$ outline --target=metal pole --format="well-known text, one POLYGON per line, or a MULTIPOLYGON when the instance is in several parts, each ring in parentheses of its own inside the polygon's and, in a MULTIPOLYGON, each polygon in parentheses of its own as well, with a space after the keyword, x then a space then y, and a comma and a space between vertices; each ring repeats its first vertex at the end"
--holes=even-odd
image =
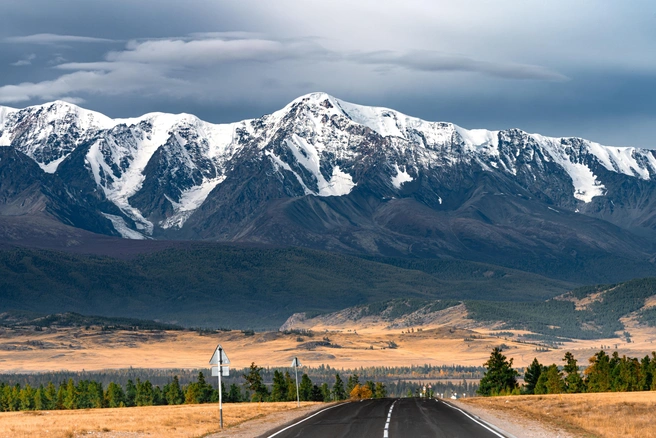
POLYGON ((223 429, 223 425, 222 404, 222 386, 221 382, 222 372, 222 350, 223 349, 219 348, 219 362, 218 383, 219 398, 220 418, 220 428, 223 429))
POLYGON ((298 360, 296 357, 294 362, 295 366, 295 371, 297 399, 297 407, 300 407, 300 397, 298 381, 298 377, 297 368, 298 360))

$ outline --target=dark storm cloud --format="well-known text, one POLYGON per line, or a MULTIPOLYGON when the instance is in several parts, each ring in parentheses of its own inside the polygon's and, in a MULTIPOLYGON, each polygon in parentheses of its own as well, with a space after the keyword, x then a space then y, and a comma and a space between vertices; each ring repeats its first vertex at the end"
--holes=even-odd
POLYGON ((648 55, 656 44, 656 4, 643 0, 628 3, 554 0, 550 2, 410 0, 315 1, 311 0, 190 0, 183 2, 167 0, 96 0, 26 1, 7 0, 0 15, 0 101, 18 107, 59 98, 74 101, 114 117, 135 115, 150 111, 189 112, 216 123, 254 117, 278 109, 297 96, 312 91, 325 91, 352 102, 391 107, 424 119, 453 121, 468 127, 504 128, 517 127, 550 135, 582 135, 604 143, 655 147, 650 131, 656 120, 656 60, 648 55))

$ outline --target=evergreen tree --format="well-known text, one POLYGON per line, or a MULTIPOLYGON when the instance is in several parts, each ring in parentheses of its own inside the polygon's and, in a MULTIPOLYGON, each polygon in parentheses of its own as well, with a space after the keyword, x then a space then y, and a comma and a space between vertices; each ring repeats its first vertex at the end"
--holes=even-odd
POLYGON ((88 381, 87 386, 87 392, 88 408, 100 408, 104 407, 104 393, 102 383, 93 381, 88 381))
POLYGON ((179 379, 177 375, 164 387, 164 398, 168 405, 181 405, 184 401, 184 394, 180 386, 179 379))
POLYGON ((34 410, 35 406, 34 395, 35 391, 28 383, 20 392, 19 398, 20 402, 20 407, 18 408, 22 411, 34 410))
POLYGON ((332 393, 334 401, 335 400, 343 400, 347 398, 346 391, 345 391, 343 382, 339 374, 337 372, 335 375, 335 382, 332 388, 332 393))
POLYGON ((152 406, 154 401, 153 387, 150 381, 141 382, 140 379, 137 379, 136 390, 135 402, 136 406, 152 406))
POLYGON ((299 385, 300 401, 312 401, 312 390, 313 386, 312 382, 309 377, 305 372, 302 376, 301 381, 299 385))
POLYGON ((242 375, 246 381, 245 385, 249 390, 253 391, 252 401, 264 401, 268 398, 269 394, 267 387, 264 384, 262 379, 261 372, 263 368, 256 366, 253 361, 247 374, 242 375))
POLYGON ((356 373, 348 377, 346 392, 350 394, 357 384, 358 386, 359 384, 359 377, 356 373))
POLYGON ((377 382, 375 386, 374 398, 384 398, 387 396, 387 392, 386 387, 382 382, 377 382))
POLYGON ((271 397, 272 401, 277 402, 284 401, 288 401, 288 389, 284 374, 276 369, 273 376, 273 383, 271 397))
POLYGON ((74 384, 72 379, 69 379, 65 387, 63 404, 65 409, 78 409, 78 396, 77 389, 74 384))
POLYGON ((51 382, 49 382, 45 389, 44 394, 44 409, 48 410, 52 410, 57 409, 57 391, 54 384, 51 382))
POLYGON ((322 401, 327 402, 331 401, 331 392, 329 387, 327 383, 323 383, 320 388, 321 389, 322 397, 322 401))
POLYGON ((565 383, 559 370, 556 364, 551 364, 547 369, 545 373, 546 377, 545 387, 546 385, 547 394, 559 394, 565 392, 565 383))
POLYGON ((643 391, 647 391, 651 389, 652 381, 653 381, 652 364, 648 355, 647 355, 640 361, 640 367, 639 390, 643 391))
POLYGON ((516 378, 518 375, 517 371, 512 368, 513 359, 507 360, 505 356, 501 353, 501 348, 495 347, 489 359, 484 365, 487 369, 479 385, 478 393, 484 396, 497 395, 503 392, 511 393, 517 386, 517 382, 516 378))
POLYGON ((226 396, 226 401, 228 402, 237 403, 242 401, 243 399, 239 386, 233 383, 230 386, 229 392, 227 398, 226 396))
POLYGON ((202 396, 202 392, 199 386, 198 382, 193 382, 188 385, 184 391, 185 395, 185 399, 184 404, 196 404, 201 403, 202 396))
POLYGON ((37 410, 45 410, 46 408, 45 389, 42 384, 37 389, 35 392, 34 397, 34 409, 37 410))
POLYGON ((574 357, 571 352, 566 352, 563 361, 566 362, 563 370, 566 374, 565 380, 566 392, 571 393, 579 393, 584 392, 585 389, 583 380, 579 373, 577 361, 574 357))
POLYGON ((325 401, 324 400, 323 394, 320 387, 318 385, 314 384, 311 390, 310 401, 321 402, 325 401))
POLYGON ((524 379, 525 383, 524 388, 524 392, 527 394, 535 394, 535 387, 542 372, 544 368, 538 361, 537 358, 534 358, 533 362, 528 366, 525 372, 524 379))
POLYGON ((121 404, 125 405, 125 394, 121 386, 113 382, 108 385, 105 396, 106 402, 106 406, 110 408, 116 408, 121 406, 121 404))
POLYGON ((129 379, 126 384, 125 393, 125 406, 130 407, 131 407, 135 406, 136 400, 137 391, 136 387, 131 379, 129 379))
POLYGON ((297 395, 295 379, 291 377, 290 373, 287 370, 285 373, 285 380, 287 388, 287 400, 293 401, 297 399, 297 395))
POLYGON ((610 357, 602 350, 589 359, 590 364, 585 371, 586 376, 586 386, 588 392, 606 392, 611 390, 611 378, 610 374, 611 370, 610 357))

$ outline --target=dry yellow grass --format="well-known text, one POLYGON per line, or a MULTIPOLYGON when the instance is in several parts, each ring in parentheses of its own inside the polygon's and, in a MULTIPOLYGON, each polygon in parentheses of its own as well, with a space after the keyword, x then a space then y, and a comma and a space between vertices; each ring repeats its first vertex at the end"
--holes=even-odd
POLYGON ((197 332, 105 332, 92 328, 88 330, 81 328, 42 331, 0 329, 0 373, 15 372, 39 372, 47 370, 98 370, 112 368, 143 367, 152 368, 205 368, 216 343, 221 343, 230 357, 232 367, 239 368, 248 367, 252 361, 261 366, 286 366, 295 355, 307 366, 326 364, 338 368, 354 368, 380 365, 401 366, 430 364, 435 365, 461 365, 480 366, 487 360, 493 347, 506 344, 505 354, 514 359, 514 366, 527 366, 536 357, 543 364, 560 363, 565 351, 571 351, 583 365, 603 345, 614 347, 617 343, 619 354, 641 357, 655 350, 656 329, 652 328, 631 328, 634 343, 626 344, 617 339, 569 342, 560 349, 536 353, 534 345, 489 336, 490 328, 460 329, 447 325, 424 327, 422 331, 407 333, 407 329, 388 329, 382 322, 345 329, 333 326, 314 326, 315 337, 298 342, 297 335, 272 332, 245 336, 240 330, 200 336, 197 332), (341 348, 319 346, 308 350, 306 342, 321 341, 324 336, 341 348), (391 340, 398 345, 397 349, 386 348, 391 340))
POLYGON ((634 392, 626 393, 576 394, 500 397, 461 399, 461 402, 482 408, 501 411, 544 422, 582 436, 615 437, 656 438, 656 426, 654 422, 656 413, 656 392, 634 392))
MULTIPOLYGON (((10 437, 15 438, 40 436, 58 438, 81 436, 148 436, 165 438, 172 437, 198 437, 219 431, 219 412, 217 404, 169 406, 63 411, 39 411, 0 413, 0 437, 10 437)), ((284 403, 248 403, 224 405, 224 425, 227 437, 231 427, 252 419, 283 411, 290 411, 296 409, 296 402, 284 403)), ((318 403, 302 402, 301 407, 315 405, 318 403)))

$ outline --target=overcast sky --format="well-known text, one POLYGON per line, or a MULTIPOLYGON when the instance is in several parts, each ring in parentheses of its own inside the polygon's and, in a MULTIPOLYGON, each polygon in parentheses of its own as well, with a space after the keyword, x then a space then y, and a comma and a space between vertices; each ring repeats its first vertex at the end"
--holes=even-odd
POLYGON ((502 129, 515 127, 552 136, 580 136, 611 145, 656 148, 656 3, 652 0, 513 0, 411 0, 397 1, 375 0, 0 0, 0 105, 23 107, 62 98, 113 117, 130 117, 153 111, 193 113, 210 122, 226 122, 257 117, 275 110, 302 94, 320 90, 354 103, 389 107, 428 120, 453 122, 468 128, 502 129))

